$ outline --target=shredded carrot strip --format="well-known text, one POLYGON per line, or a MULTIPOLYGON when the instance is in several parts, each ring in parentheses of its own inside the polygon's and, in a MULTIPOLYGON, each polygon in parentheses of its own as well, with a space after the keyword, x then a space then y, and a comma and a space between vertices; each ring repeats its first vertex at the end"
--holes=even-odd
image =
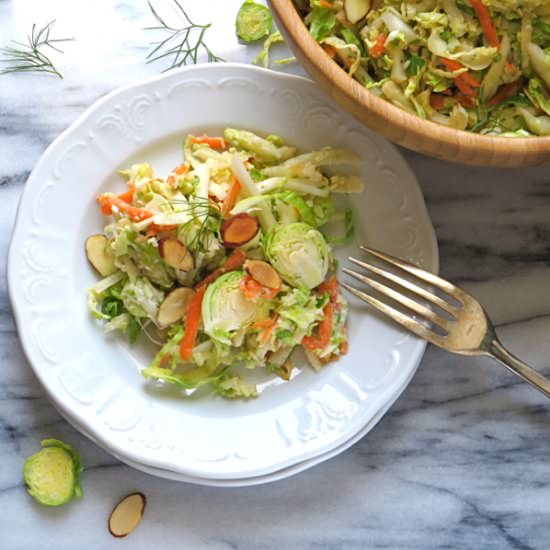
POLYGON ((499 88, 497 92, 486 104, 491 107, 498 105, 510 97, 516 95, 519 89, 519 82, 518 81, 514 82, 505 84, 499 88))
POLYGON ((459 78, 455 78, 454 82, 457 87, 463 94, 467 96, 474 97, 476 94, 474 89, 468 84, 461 79, 459 78))
POLYGON ((204 135, 202 136, 194 136, 191 138, 193 143, 202 144, 206 144, 214 149, 223 150, 227 148, 227 145, 223 137, 212 137, 204 135))
POLYGON ((176 176, 180 176, 185 174, 189 169, 189 166, 187 162, 186 162, 182 164, 173 169, 172 173, 168 176, 167 181, 167 182, 171 187, 175 187, 177 183, 177 179, 176 176))
POLYGON ((278 318, 276 315, 273 319, 270 319, 270 324, 263 332, 260 340, 262 345, 265 345, 269 339, 275 328, 277 324, 278 318))
POLYGON ((317 287, 317 291, 322 294, 329 293, 330 295, 330 299, 332 302, 336 302, 338 298, 340 291, 337 280, 336 276, 333 276, 328 279, 322 283, 317 287))
POLYGON ((430 96, 430 104, 432 108, 439 111, 439 110, 443 109, 445 104, 444 101, 444 96, 440 94, 434 93, 433 92, 430 96))
POLYGON ((163 355, 163 356, 160 361, 158 366, 160 367, 158 368, 163 368, 166 363, 169 359, 170 358, 170 354, 166 353, 168 354, 163 355))
MULTIPOLYGON (((323 310, 324 318, 317 324, 317 335, 305 336, 302 340, 302 345, 308 349, 312 350, 325 348, 330 342, 330 338, 332 333, 334 320, 334 313, 339 310, 341 306, 337 302, 340 293, 340 289, 337 281, 336 276, 332 276, 316 288, 317 292, 321 294, 330 293, 330 300, 323 310)), ((345 354, 348 347, 347 340, 340 345, 340 353, 345 354)))
POLYGON ((507 61, 505 65, 507 71, 511 73, 514 73, 517 69, 516 65, 515 64, 508 61, 507 61))
POLYGON ((251 325, 251 329, 265 329, 272 325, 272 320, 271 318, 267 318, 256 322, 251 325))
MULTIPOLYGON (((457 87, 464 95, 471 96, 476 96, 475 88, 479 88, 480 84, 475 77, 465 71, 453 79, 453 81, 457 87)), ((446 58, 441 58, 442 62, 449 70, 454 71, 464 68, 462 64, 454 60, 446 58)))
POLYGON ((319 5, 326 8, 330 9, 334 6, 329 1, 325 0, 319 0, 319 5))
POLYGON ((480 87, 480 83, 475 77, 468 73, 464 73, 457 77, 457 79, 462 81, 462 82, 470 87, 475 89, 480 87))
POLYGON ((457 94, 455 97, 456 101, 461 105, 466 108, 471 108, 475 106, 475 101, 473 97, 461 94, 457 94))
POLYGON ((125 192, 118 195, 118 198, 122 200, 127 203, 131 204, 132 203, 135 191, 135 187, 130 181, 128 184, 128 190, 125 192))
POLYGON ((171 225, 159 225, 153 222, 149 227, 146 234, 147 238, 160 235, 164 233, 167 233, 177 229, 178 225, 173 224, 171 225))
POLYGON ((197 335, 198 334, 201 317, 201 310, 204 294, 206 290, 206 285, 196 291, 189 305, 186 320, 185 332, 180 344, 179 352, 181 357, 184 361, 188 361, 191 357, 197 335))
POLYGON ((480 82, 472 75, 468 73, 464 73, 457 77, 473 88, 477 88, 480 87, 480 82))
POLYGON ((276 326, 278 319, 278 315, 273 318, 268 318, 258 321, 252 325, 251 324, 251 329, 256 330, 262 330, 261 343, 265 344, 269 338, 276 326))
POLYGON ((257 298, 261 296, 262 292, 262 285, 257 282, 253 279, 248 276, 241 281, 240 285, 240 289, 244 296, 248 300, 252 300, 257 298))
POLYGON ((177 175, 182 175, 186 173, 189 169, 189 165, 186 163, 184 163, 178 166, 174 169, 174 173, 177 175))
POLYGON ((101 207, 101 211, 103 214, 110 215, 113 213, 113 209, 115 208, 129 216, 134 221, 142 221, 151 217, 155 214, 145 209, 131 206, 128 203, 113 195, 107 194, 98 196, 97 201, 101 207))
POLYGON ((229 191, 222 204, 221 211, 223 217, 225 218, 233 208, 237 200, 238 196, 240 192, 241 186, 239 182, 235 176, 233 176, 233 180, 231 188, 229 191))
POLYGON ((333 303, 328 303, 323 310, 324 316, 317 326, 317 336, 305 336, 301 342, 303 346, 311 350, 325 348, 329 343, 332 330, 333 320, 333 303))
POLYGON ((490 45, 498 49, 500 44, 496 28, 487 7, 483 4, 481 0, 470 0, 472 7, 475 11, 483 31, 490 45))
POLYGON ((272 299, 279 293, 280 289, 281 288, 273 289, 264 286, 248 275, 241 281, 240 288, 244 295, 247 300, 253 300, 257 298, 272 299))
POLYGON ((387 38, 387 34, 380 34, 377 38, 375 44, 369 50, 370 56, 374 58, 378 58, 382 56, 385 51, 385 45, 387 38))
POLYGON ((464 68, 464 66, 460 63, 454 60, 447 58, 443 58, 442 56, 441 60, 450 71, 455 71, 464 68))
POLYGON ((169 224, 165 225, 153 223, 150 227, 150 230, 157 232, 167 231, 171 231, 178 228, 178 224, 169 224))
POLYGON ((261 330, 262 332, 261 341, 262 345, 266 343, 276 326, 278 319, 278 315, 273 318, 268 318, 258 321, 252 325, 251 324, 251 329, 256 330, 261 330))
POLYGON ((322 47, 323 50, 332 58, 334 58, 335 57, 337 52, 335 48, 334 47, 327 44, 323 44, 322 47))
MULTIPOLYGON (((480 83, 474 76, 467 72, 463 72, 453 80, 460 79, 464 82, 471 87, 475 88, 480 87, 480 83)), ((449 70, 454 71, 464 68, 464 66, 458 62, 447 58, 441 58, 443 62, 449 70)))
POLYGON ((350 57, 347 57, 343 60, 345 65, 349 68, 354 64, 356 60, 354 58, 350 57))

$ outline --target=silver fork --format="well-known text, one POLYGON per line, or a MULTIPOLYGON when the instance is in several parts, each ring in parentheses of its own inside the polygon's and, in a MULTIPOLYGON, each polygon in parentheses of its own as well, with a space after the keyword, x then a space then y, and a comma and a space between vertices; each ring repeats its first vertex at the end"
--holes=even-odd
POLYGON ((441 348, 458 354, 486 356, 492 357, 550 398, 550 381, 506 350, 498 339, 490 319, 478 301, 462 289, 431 273, 402 260, 376 250, 362 246, 361 250, 380 260, 379 265, 349 257, 351 262, 367 270, 368 274, 363 274, 344 267, 342 271, 368 286, 363 290, 359 290, 345 283, 339 283, 353 294, 420 337, 441 348), (436 288, 442 293, 441 298, 423 285, 436 288), (425 301, 433 307, 428 307, 410 297, 412 295, 425 301), (404 311, 387 303, 386 298, 401 306, 404 311), (385 297, 381 299, 374 296, 372 290, 385 297), (380 266, 391 266, 392 271, 380 266), (446 316, 439 314, 437 310, 445 312, 446 316), (397 275, 395 271, 404 275, 397 275))

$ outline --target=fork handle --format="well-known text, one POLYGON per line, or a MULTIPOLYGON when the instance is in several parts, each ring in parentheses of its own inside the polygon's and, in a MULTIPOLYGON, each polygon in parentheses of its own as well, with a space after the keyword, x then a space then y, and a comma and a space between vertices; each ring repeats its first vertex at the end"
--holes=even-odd
POLYGON ((550 397, 550 381, 541 374, 517 358, 505 349, 497 338, 490 343, 489 351, 492 356, 510 370, 519 376, 548 397, 550 397))

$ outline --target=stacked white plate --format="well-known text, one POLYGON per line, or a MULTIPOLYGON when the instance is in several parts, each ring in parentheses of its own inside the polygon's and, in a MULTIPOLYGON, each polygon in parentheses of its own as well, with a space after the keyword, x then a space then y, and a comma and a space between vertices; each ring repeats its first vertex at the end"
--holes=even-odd
POLYGON ((188 68, 118 89, 96 103, 51 145, 33 171, 25 187, 10 248, 8 274, 10 295, 22 343, 31 365, 54 404, 70 423, 119 459, 150 474, 189 482, 223 486, 251 485, 284 478, 338 454, 367 433, 408 385, 424 352, 425 343, 407 335, 352 299, 349 326, 349 354, 316 374, 298 358, 296 374, 288 384, 270 375, 260 380, 261 397, 247 401, 232 401, 199 392, 187 397, 178 389, 146 382, 138 372, 148 364, 155 350, 144 343, 131 348, 123 339, 105 336, 86 310, 86 289, 97 280, 84 255, 84 240, 91 234, 101 232, 104 224, 94 199, 101 192, 123 188, 116 171, 135 162, 150 162, 160 175, 183 161, 182 140, 187 133, 218 132, 229 126, 283 136, 287 141, 305 151, 329 145, 351 149, 364 159, 365 193, 348 199, 356 214, 355 243, 335 250, 341 262, 363 242, 437 271, 437 244, 416 179, 395 148, 334 106, 308 79, 235 64, 215 64, 188 68))

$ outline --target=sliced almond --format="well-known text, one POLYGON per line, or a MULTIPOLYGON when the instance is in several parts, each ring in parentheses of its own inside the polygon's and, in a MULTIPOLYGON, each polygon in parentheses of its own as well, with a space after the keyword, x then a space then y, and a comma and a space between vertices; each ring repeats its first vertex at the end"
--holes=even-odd
POLYGON ((193 289, 185 287, 181 287, 171 291, 160 305, 157 316, 157 323, 160 328, 165 328, 179 321, 185 316, 190 302, 195 293, 193 289))
POLYGON ((160 241, 159 246, 160 255, 168 265, 178 270, 186 272, 191 271, 194 267, 194 260, 193 256, 184 243, 177 239, 173 238, 167 238, 160 241))
POLYGON ((109 532, 115 537, 120 538, 124 537, 131 533, 138 525, 143 515, 146 504, 146 497, 140 492, 130 494, 121 500, 115 507, 109 516, 108 525, 109 532))
POLYGON ((371 0, 344 0, 344 9, 347 19, 353 24, 357 23, 366 16, 371 6, 371 0))
POLYGON ((278 273, 271 265, 264 261, 258 260, 247 260, 244 265, 245 269, 252 278, 263 286, 273 289, 279 289, 281 286, 281 279, 278 273))
POLYGON ((85 243, 85 248, 87 257, 90 263, 93 267, 102 277, 106 277, 114 273, 117 269, 114 262, 114 257, 109 246, 109 240, 102 234, 97 234, 88 237, 85 243))
POLYGON ((221 229, 222 238, 226 247, 235 248, 245 244, 255 237, 259 229, 259 223, 256 217, 246 213, 239 213, 225 221, 221 229))

